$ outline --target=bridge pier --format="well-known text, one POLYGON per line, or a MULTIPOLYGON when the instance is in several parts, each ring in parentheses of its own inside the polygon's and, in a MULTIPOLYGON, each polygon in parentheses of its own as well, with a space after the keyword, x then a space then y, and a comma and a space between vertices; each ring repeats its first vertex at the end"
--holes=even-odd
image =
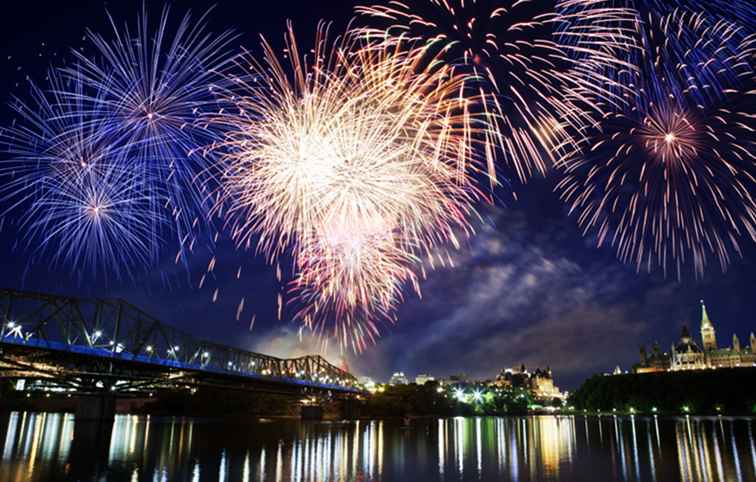
POLYGON ((103 395, 101 396, 84 396, 79 398, 75 415, 75 421, 113 421, 115 416, 115 396, 103 395))
POLYGON ((74 420, 73 438, 71 448, 71 476, 76 480, 93 480, 107 466, 108 456, 111 441, 113 426, 113 418, 80 418, 79 413, 82 406, 90 415, 95 408, 94 403, 80 405, 74 420))

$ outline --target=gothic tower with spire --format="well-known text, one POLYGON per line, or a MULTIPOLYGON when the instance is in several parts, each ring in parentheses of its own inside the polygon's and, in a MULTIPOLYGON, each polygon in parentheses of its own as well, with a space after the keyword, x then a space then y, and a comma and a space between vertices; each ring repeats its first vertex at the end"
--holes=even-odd
POLYGON ((715 328, 705 306, 704 300, 700 300, 701 312, 700 330, 701 344, 694 341, 688 328, 683 326, 679 341, 672 344, 669 352, 662 353, 657 343, 654 343, 651 353, 647 352, 645 346, 640 346, 640 363, 634 367, 635 373, 646 373, 683 370, 722 369, 745 367, 756 369, 756 335, 752 331, 747 340, 742 341, 735 332, 731 337, 732 342, 731 346, 718 347, 715 328))
POLYGON ((702 311, 701 326, 700 330, 704 351, 709 351, 716 350, 717 348, 716 336, 714 327, 709 317, 703 300, 701 300, 701 307, 702 311))

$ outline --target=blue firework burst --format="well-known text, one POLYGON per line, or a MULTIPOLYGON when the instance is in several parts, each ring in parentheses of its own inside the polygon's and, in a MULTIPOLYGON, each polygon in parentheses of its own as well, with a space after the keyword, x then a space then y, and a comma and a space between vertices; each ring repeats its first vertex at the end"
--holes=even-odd
POLYGON ((598 245, 611 245, 622 260, 646 270, 660 269, 681 279, 691 267, 698 277, 714 263, 724 270, 741 252, 741 245, 756 239, 756 140, 752 123, 754 116, 756 35, 745 33, 742 26, 701 13, 677 10, 667 16, 653 17, 645 25, 641 50, 635 58, 638 62, 637 74, 626 77, 623 108, 606 112, 587 145, 585 156, 562 164, 563 178, 557 187, 584 231, 595 236, 598 245))
POLYGON ((94 55, 86 55, 74 50, 78 69, 65 69, 66 74, 78 76, 85 86, 82 103, 90 116, 102 125, 102 131, 108 142, 122 150, 124 167, 141 176, 151 184, 147 190, 160 195, 151 197, 151 202, 164 211, 162 232, 175 235, 181 244, 180 252, 184 257, 198 233, 207 233, 208 222, 207 215, 214 178, 211 168, 212 144, 217 138, 217 131, 207 127, 203 116, 220 108, 213 93, 223 82, 223 72, 233 61, 230 45, 235 37, 229 31, 216 35, 205 27, 206 14, 196 20, 187 13, 174 30, 169 27, 169 8, 164 8, 156 26, 150 23, 146 11, 142 11, 134 30, 127 25, 120 29, 110 16, 111 31, 109 37, 91 31, 87 35, 94 47, 94 55))
POLYGON ((159 240, 156 235, 155 225, 160 222, 160 213, 155 211, 149 200, 155 194, 148 190, 144 177, 133 175, 123 168, 123 151, 103 137, 102 122, 82 105, 84 87, 77 77, 63 77, 56 71, 50 71, 48 89, 31 83, 29 100, 16 99, 12 105, 18 119, 0 135, 8 157, 0 165, 0 176, 4 181, 0 186, 0 201, 7 205, 6 210, 20 213, 21 234, 37 255, 55 263, 66 264, 78 273, 93 271, 102 274, 128 275, 153 263, 158 251, 159 240))

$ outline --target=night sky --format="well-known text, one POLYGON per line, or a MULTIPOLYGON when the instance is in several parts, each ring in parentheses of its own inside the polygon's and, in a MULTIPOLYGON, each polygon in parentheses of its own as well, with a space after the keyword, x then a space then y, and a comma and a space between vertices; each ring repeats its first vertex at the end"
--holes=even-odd
MULTIPOLYGON (((551 365, 558 385, 572 390, 591 373, 612 370, 617 363, 625 369, 637 361, 639 344, 659 341, 665 350, 678 338, 682 324, 690 325, 698 339, 699 299, 704 297, 721 345, 729 346, 734 331, 745 344, 749 333, 756 330, 756 246, 743 240, 743 259, 736 259, 726 274, 712 267, 703 279, 666 280, 658 274, 641 274, 616 260, 611 249, 594 249, 592 239, 584 239, 552 190, 556 180, 550 177, 534 179, 524 186, 513 184, 496 192, 496 206, 479 206, 485 222, 477 227, 478 234, 455 254, 456 268, 435 270, 422 285, 422 301, 408 289, 395 326, 387 328, 378 343, 359 356, 346 354, 352 372, 385 380, 393 371, 441 376, 457 373, 492 379, 500 369, 524 363, 530 367, 551 365), (514 202, 510 189, 518 196, 514 202)), ((298 340, 296 323, 276 320, 276 296, 279 290, 273 270, 251 252, 238 253, 226 239, 218 245, 218 275, 199 290, 196 285, 210 258, 202 253, 192 259, 188 269, 175 265, 169 251, 159 269, 133 280, 103 280, 71 275, 64 267, 51 266, 39 257, 29 266, 29 248, 19 242, 12 215, 5 217, 0 234, 0 286, 11 288, 56 292, 73 295, 118 297, 128 300, 166 322, 203 337, 274 355, 293 356, 317 350, 313 339, 298 340), (239 322, 235 316, 240 297, 246 297, 246 309, 239 322), (241 281, 235 281, 236 267, 243 265, 241 281), (252 313, 257 314, 254 329, 248 330, 252 313), (218 288, 219 300, 212 302, 214 289, 218 288)), ((13 121, 7 104, 13 95, 24 96, 28 90, 26 76, 42 81, 46 68, 61 63, 70 48, 88 48, 82 38, 87 28, 108 34, 106 8, 121 23, 135 21, 141 2, 28 1, 4 5, 0 31, 2 124, 13 121)), ((247 1, 174 1, 174 20, 188 9, 197 14, 216 4, 208 19, 213 32, 231 28, 240 34, 237 44, 254 50, 261 34, 274 41, 280 41, 287 18, 292 20, 303 42, 311 38, 318 19, 333 20, 338 28, 347 24, 355 2, 327 0, 247 1)), ((147 8, 155 17, 164 3, 152 0, 147 8)), ((338 362, 338 353, 332 350, 328 358, 338 362)))

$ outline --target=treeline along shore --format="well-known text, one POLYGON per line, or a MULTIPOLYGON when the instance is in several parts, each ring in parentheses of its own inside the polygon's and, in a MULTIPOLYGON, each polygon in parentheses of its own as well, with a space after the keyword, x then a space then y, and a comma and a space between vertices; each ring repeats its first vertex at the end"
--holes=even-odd
POLYGON ((615 375, 596 375, 588 379, 570 396, 570 404, 579 410, 609 412, 642 413, 741 414, 756 414, 756 366, 746 368, 730 368, 615 375))

